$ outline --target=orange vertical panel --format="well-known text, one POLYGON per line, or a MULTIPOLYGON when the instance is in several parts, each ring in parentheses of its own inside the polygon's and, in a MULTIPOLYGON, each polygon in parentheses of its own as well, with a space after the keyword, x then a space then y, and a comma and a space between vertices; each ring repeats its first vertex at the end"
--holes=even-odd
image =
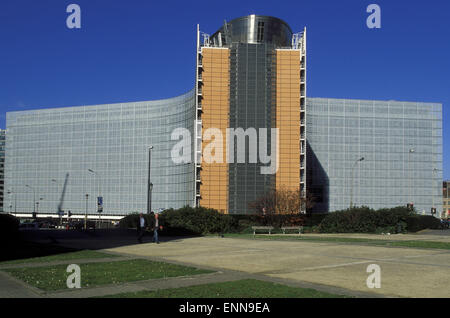
POLYGON ((300 126, 300 52, 296 50, 277 50, 276 69, 276 123, 279 133, 279 167, 276 176, 276 189, 283 188, 294 191, 298 189, 300 184, 300 137, 299 139, 300 126))
MULTIPOLYGON (((216 209, 224 213, 228 213, 228 164, 225 163, 226 150, 225 146, 226 130, 229 126, 229 55, 229 49, 223 48, 202 48, 203 60, 203 90, 210 93, 203 96, 202 105, 203 110, 202 119, 202 130, 203 132, 210 128, 216 128, 221 131, 223 138, 223 163, 207 163, 202 160, 201 182, 200 191, 201 195, 200 200, 200 205, 204 207, 216 209)), ((202 141, 202 150, 211 142, 209 141, 202 141)))

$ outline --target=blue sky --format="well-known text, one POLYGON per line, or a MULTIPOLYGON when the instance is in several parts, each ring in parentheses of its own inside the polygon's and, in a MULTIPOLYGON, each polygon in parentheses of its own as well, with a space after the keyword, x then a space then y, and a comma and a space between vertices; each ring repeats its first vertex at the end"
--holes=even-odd
POLYGON ((0 8, 0 127, 5 128, 5 111, 149 100, 176 96, 190 90, 194 84, 196 24, 200 24, 202 31, 212 34, 227 20, 250 14, 272 15, 283 19, 296 31, 301 31, 306 24, 308 31, 308 96, 321 97, 443 102, 444 178, 450 179, 450 111, 450 0, 417 1, 365 0, 234 1, 199 0, 195 1, 93 0, 2 0, 0 8), (81 6, 81 30, 66 28, 66 7, 73 2, 81 6), (374 2, 381 7, 381 29, 368 29, 366 25, 366 7, 374 2))

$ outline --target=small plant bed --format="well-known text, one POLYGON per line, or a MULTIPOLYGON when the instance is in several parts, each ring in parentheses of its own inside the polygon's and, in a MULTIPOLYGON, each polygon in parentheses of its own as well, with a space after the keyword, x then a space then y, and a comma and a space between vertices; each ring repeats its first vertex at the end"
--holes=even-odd
MULTIPOLYGON (((83 264, 79 264, 81 272, 81 287, 92 287, 102 285, 114 284, 171 277, 186 276, 211 273, 211 271, 161 262, 157 262, 140 259, 131 260, 83 264)), ((4 269, 6 272, 30 285, 46 291, 53 291, 67 289, 66 283, 69 273, 66 272, 67 265, 50 266, 27 268, 18 268, 4 269)))

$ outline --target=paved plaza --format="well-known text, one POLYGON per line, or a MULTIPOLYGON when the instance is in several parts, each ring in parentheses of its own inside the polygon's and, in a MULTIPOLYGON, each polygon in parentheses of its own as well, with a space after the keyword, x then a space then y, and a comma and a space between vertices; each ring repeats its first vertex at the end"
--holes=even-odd
MULTIPOLYGON (((173 238, 163 237, 160 245, 149 243, 137 244, 134 232, 67 233, 54 231, 51 235, 41 232, 33 233, 33 239, 42 243, 50 240, 60 246, 92 249, 109 254, 115 254, 115 260, 141 258, 213 270, 214 273, 192 277, 179 277, 142 281, 80 289, 45 292, 30 286, 12 277, 2 270, 11 267, 30 267, 62 264, 110 261, 112 258, 61 261, 46 263, 35 263, 12 265, 0 265, 0 297, 66 297, 73 298, 111 295, 120 293, 181 287, 244 279, 248 278, 273 282, 295 287, 311 288, 325 292, 356 297, 450 297, 450 250, 441 249, 380 246, 361 243, 349 243, 329 241, 294 240, 274 240, 262 235, 255 239, 251 236, 226 238, 214 236, 183 238, 179 237, 173 238), (369 275, 366 270, 369 264, 378 264, 381 269, 381 288, 368 288, 366 282, 369 275)), ((430 241, 450 242, 450 230, 445 231, 426 231, 419 234, 394 235, 342 234, 301 234, 306 238, 337 238, 380 239, 394 241, 430 241)))
MULTIPOLYGON (((149 256, 168 261, 172 261, 199 266, 203 266, 265 276, 293 283, 308 283, 340 288, 365 293, 373 293, 387 297, 450 297, 450 251, 446 250, 390 247, 370 246, 352 244, 328 242, 258 240, 214 237, 204 237, 173 241, 159 245, 149 244, 126 246, 110 249, 106 251, 137 256, 149 256), (369 274, 366 270, 369 264, 378 264, 381 268, 381 289, 368 289, 366 282, 369 274)), ((417 240, 448 241, 450 237, 439 233, 424 235, 345 235, 345 237, 366 237, 379 239, 385 237, 402 240, 417 240)))

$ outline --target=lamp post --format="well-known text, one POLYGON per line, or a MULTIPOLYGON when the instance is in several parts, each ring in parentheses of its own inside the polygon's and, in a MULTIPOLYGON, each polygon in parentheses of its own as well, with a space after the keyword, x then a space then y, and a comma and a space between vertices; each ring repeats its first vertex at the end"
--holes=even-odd
POLYGON ((31 189, 32 189, 33 193, 33 216, 36 216, 35 203, 36 203, 35 198, 35 189, 32 187, 28 185, 24 185, 27 187, 31 189))
POLYGON ((36 201, 36 214, 39 213, 38 208, 39 210, 39 205, 41 200, 43 200, 43 198, 39 198, 39 201, 36 201))
POLYGON ((89 194, 84 195, 86 196, 86 203, 85 218, 84 225, 84 229, 87 230, 87 220, 88 204, 88 200, 89 194))
POLYGON ((89 172, 95 175, 95 177, 99 179, 98 181, 97 179, 97 190, 99 197, 101 194, 101 182, 99 173, 91 169, 88 169, 88 173, 89 172))
POLYGON ((12 213, 12 206, 11 199, 12 191, 10 190, 8 190, 7 193, 9 196, 9 203, 10 201, 9 208, 10 208, 9 211, 11 215, 12 213))
POLYGON ((353 206, 353 193, 354 177, 354 172, 356 165, 357 167, 358 162, 360 162, 364 160, 364 157, 359 158, 361 159, 356 160, 354 164, 353 165, 352 170, 352 174, 351 189, 350 206, 351 209, 353 206))
POLYGON ((408 154, 408 161, 409 179, 409 203, 412 204, 413 204, 412 195, 412 179, 411 172, 412 174, 411 163, 411 154, 415 152, 415 150, 414 148, 410 148, 408 154))
MULTIPOLYGON (((101 179, 99 173, 91 169, 88 169, 88 171, 96 177, 97 185, 97 192, 98 194, 97 201, 98 199, 97 204, 99 204, 99 202, 101 195, 101 188, 100 183, 101 185, 101 179), (98 181, 97 179, 98 177, 98 181)), ((100 210, 98 210, 99 218, 99 222, 101 219, 101 217, 100 210)))
POLYGON ((17 201, 16 199, 17 197, 15 192, 13 192, 10 188, 7 193, 10 195, 10 214, 12 214, 12 204, 11 195, 14 195, 14 203, 15 217, 16 215, 16 205, 17 201))
POLYGON ((434 203, 435 203, 434 201, 433 184, 434 186, 435 176, 436 172, 439 171, 437 168, 434 168, 433 171, 433 179, 432 192, 433 190, 432 195, 432 212, 435 208, 434 203))
POLYGON ((150 214, 152 210, 152 197, 153 183, 150 183, 149 187, 150 191, 150 195, 149 208, 150 213, 149 211, 150 214))
POLYGON ((148 152, 149 157, 148 162, 148 178, 147 205, 147 213, 150 214, 151 212, 151 201, 153 185, 151 182, 151 151, 153 148, 153 146, 151 146, 147 149, 149 149, 149 154, 148 152))

